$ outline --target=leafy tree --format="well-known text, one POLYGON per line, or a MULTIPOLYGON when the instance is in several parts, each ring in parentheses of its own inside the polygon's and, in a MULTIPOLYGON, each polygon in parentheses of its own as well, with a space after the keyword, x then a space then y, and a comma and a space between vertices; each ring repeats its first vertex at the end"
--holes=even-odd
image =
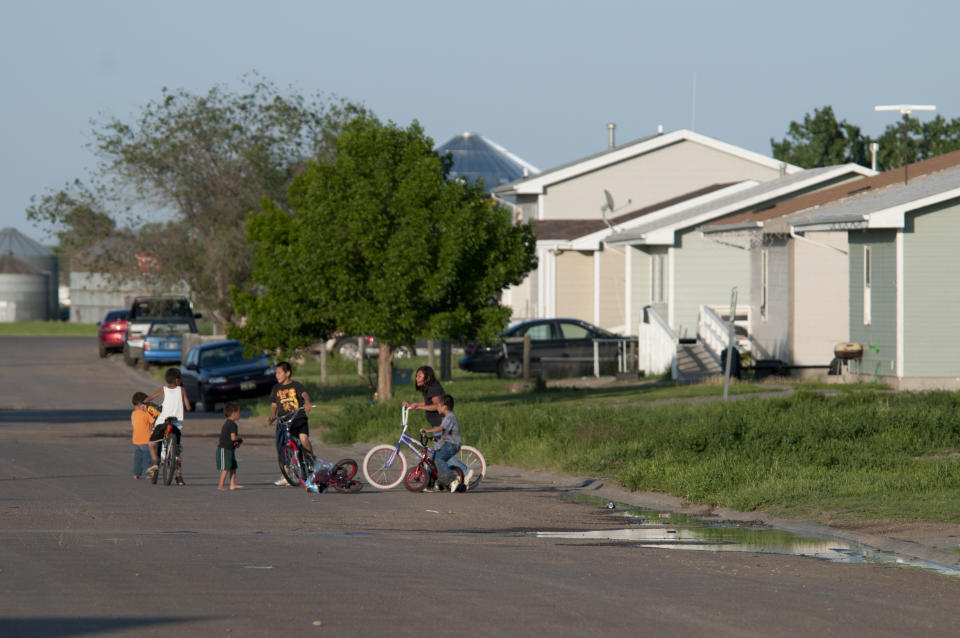
POLYGON ((138 281, 161 292, 183 282, 188 285, 196 302, 208 311, 220 329, 235 319, 230 296, 231 286, 246 287, 251 266, 251 254, 243 228, 248 214, 265 197, 285 206, 290 181, 309 159, 332 160, 332 143, 344 122, 364 109, 341 100, 309 101, 299 94, 282 94, 272 85, 253 76, 245 81, 246 92, 236 94, 216 85, 205 94, 163 90, 160 100, 148 103, 133 123, 110 117, 94 123, 92 147, 101 161, 89 185, 79 180, 32 200, 27 218, 52 228, 55 235, 90 267, 110 273, 117 279, 138 281), (151 255, 151 268, 145 273, 137 255, 151 255))
POLYGON ((908 116, 888 125, 883 134, 879 137, 878 166, 885 170, 904 166, 904 122, 906 122, 906 154, 908 164, 960 149, 960 117, 948 121, 939 115, 923 124, 918 119, 908 116))
POLYGON ((434 152, 433 142, 416 122, 405 129, 364 115, 351 120, 336 141, 336 161, 329 163, 314 162, 291 184, 292 215, 272 201, 264 201, 260 212, 250 216, 247 226, 250 239, 256 242, 253 279, 260 288, 257 293, 237 291, 234 298, 247 323, 230 333, 267 347, 290 347, 309 343, 335 327, 349 334, 376 334, 380 340, 378 392, 383 400, 391 396, 391 366, 394 348, 422 337, 489 338, 503 329, 511 312, 494 301, 505 286, 518 283, 535 265, 535 236, 530 225, 513 225, 511 214, 485 195, 482 186, 447 180, 453 161, 434 152))
POLYGON ((815 109, 813 116, 805 115, 802 124, 792 120, 789 126, 787 136, 779 142, 770 139, 774 158, 805 168, 823 167, 851 162, 869 166, 869 139, 862 135, 860 128, 845 121, 837 121, 831 106, 826 106, 821 109, 815 109))
MULTIPOLYGON (((871 160, 868 147, 874 140, 861 134, 860 128, 845 121, 837 122, 832 107, 826 106, 821 109, 815 109, 813 116, 806 114, 802 123, 790 122, 787 137, 778 142, 771 138, 773 157, 805 168, 809 168, 853 162, 869 167, 871 160)), ((905 156, 908 164, 960 149, 960 117, 949 121, 938 115, 931 121, 923 123, 909 115, 904 119, 890 123, 876 141, 879 145, 877 160, 878 170, 886 170, 903 166, 905 156), (904 147, 904 121, 906 125, 906 154, 904 147)))

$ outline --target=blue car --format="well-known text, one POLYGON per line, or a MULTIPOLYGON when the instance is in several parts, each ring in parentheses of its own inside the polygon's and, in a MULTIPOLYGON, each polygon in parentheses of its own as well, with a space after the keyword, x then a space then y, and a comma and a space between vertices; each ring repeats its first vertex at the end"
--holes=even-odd
POLYGON ((188 352, 181 368, 181 383, 191 404, 202 403, 205 411, 212 412, 216 403, 237 399, 268 395, 276 381, 274 368, 266 355, 260 351, 248 357, 244 345, 234 340, 223 340, 202 344, 194 347, 188 352))
POLYGON ((152 364, 163 364, 180 363, 182 356, 183 335, 187 333, 196 333, 197 329, 192 319, 185 320, 167 319, 159 319, 151 322, 143 338, 142 364, 145 370, 152 364))

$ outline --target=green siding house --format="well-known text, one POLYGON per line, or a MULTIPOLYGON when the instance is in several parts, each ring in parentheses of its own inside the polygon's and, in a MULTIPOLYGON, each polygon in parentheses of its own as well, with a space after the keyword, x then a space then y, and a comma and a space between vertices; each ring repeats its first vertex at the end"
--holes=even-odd
POLYGON ((849 241, 848 267, 849 277, 849 340, 863 345, 863 357, 851 363, 851 371, 865 380, 877 380, 902 389, 960 389, 960 338, 956 335, 960 322, 960 286, 956 281, 956 273, 960 272, 960 167, 914 178, 907 184, 900 183, 856 199, 826 207, 792 220, 794 231, 812 237, 819 231, 846 230, 849 241))

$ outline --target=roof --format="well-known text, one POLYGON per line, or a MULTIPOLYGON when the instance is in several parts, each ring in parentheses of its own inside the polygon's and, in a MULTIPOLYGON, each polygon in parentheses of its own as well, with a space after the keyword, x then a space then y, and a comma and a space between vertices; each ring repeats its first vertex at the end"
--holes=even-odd
MULTIPOLYGON (((900 167, 859 180, 842 184, 777 203, 772 207, 756 208, 725 219, 722 224, 710 224, 700 228, 706 234, 741 230, 762 228, 768 232, 787 232, 787 216, 848 198, 856 197, 885 188, 902 185, 904 170, 900 167), (784 218, 781 223, 767 223, 779 218, 784 218)), ((960 167, 960 151, 956 151, 908 165, 907 170, 908 177, 914 178, 960 167)))
MULTIPOLYGON (((534 176, 501 185, 493 189, 494 193, 500 196, 518 194, 541 194, 548 185, 556 183, 684 141, 695 142, 777 170, 783 163, 778 160, 684 129, 666 133, 649 136, 558 166, 534 176)), ((799 167, 787 164, 786 168, 787 174, 801 171, 799 167)))
POLYGON ((855 164, 845 164, 836 166, 808 169, 760 183, 753 181, 743 183, 745 187, 713 201, 708 201, 666 217, 662 217, 635 227, 631 230, 610 235, 604 240, 609 244, 673 244, 675 231, 702 223, 749 208, 767 205, 778 200, 839 179, 874 174, 871 170, 855 164))
POLYGON ((902 228, 904 224, 904 214, 909 211, 960 198, 960 170, 950 170, 919 177, 905 185, 893 186, 834 203, 790 219, 790 225, 799 230, 825 230, 885 228, 902 228))
POLYGON ((18 257, 35 257, 52 255, 52 251, 46 248, 39 243, 16 230, 15 228, 9 227, 0 230, 0 254, 11 255, 18 257))
MULTIPOLYGON (((647 215, 684 203, 729 187, 736 183, 720 183, 710 185, 661 202, 621 214, 609 220, 609 225, 601 219, 549 220, 532 220, 533 225, 536 231, 538 240, 572 240, 601 231, 607 231, 611 225, 616 226, 626 224, 647 215)), ((600 241, 603 236, 597 236, 596 241, 600 241)))
POLYGON ((528 175, 539 173, 538 169, 494 142, 476 133, 466 132, 452 138, 435 149, 440 154, 450 153, 453 163, 449 177, 452 179, 463 178, 472 183, 483 178, 487 192, 501 184, 520 179, 528 175))
POLYGON ((35 268, 30 264, 9 254, 0 254, 0 274, 27 274, 31 275, 44 274, 39 270, 35 268))

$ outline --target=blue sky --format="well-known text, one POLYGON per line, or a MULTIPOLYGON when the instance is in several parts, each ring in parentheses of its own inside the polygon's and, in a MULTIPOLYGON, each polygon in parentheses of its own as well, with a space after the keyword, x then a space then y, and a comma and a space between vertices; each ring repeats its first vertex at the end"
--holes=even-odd
POLYGON ((482 3, 432 0, 272 1, 4 0, 0 4, 0 227, 12 226, 41 241, 47 238, 24 218, 29 198, 90 174, 97 161, 88 147, 92 119, 102 115, 130 120, 166 86, 201 93, 218 83, 239 90, 243 76, 253 70, 280 87, 291 86, 308 95, 319 91, 363 103, 381 117, 404 125, 417 118, 438 145, 465 130, 481 133, 543 170, 606 148, 608 122, 616 122, 618 143, 665 130, 685 128, 770 156, 770 138, 783 139, 790 121, 829 104, 839 116, 877 136, 898 115, 873 112, 876 104, 933 104, 946 119, 960 117, 955 35, 960 3, 944 1, 736 1, 488 0, 482 3))

